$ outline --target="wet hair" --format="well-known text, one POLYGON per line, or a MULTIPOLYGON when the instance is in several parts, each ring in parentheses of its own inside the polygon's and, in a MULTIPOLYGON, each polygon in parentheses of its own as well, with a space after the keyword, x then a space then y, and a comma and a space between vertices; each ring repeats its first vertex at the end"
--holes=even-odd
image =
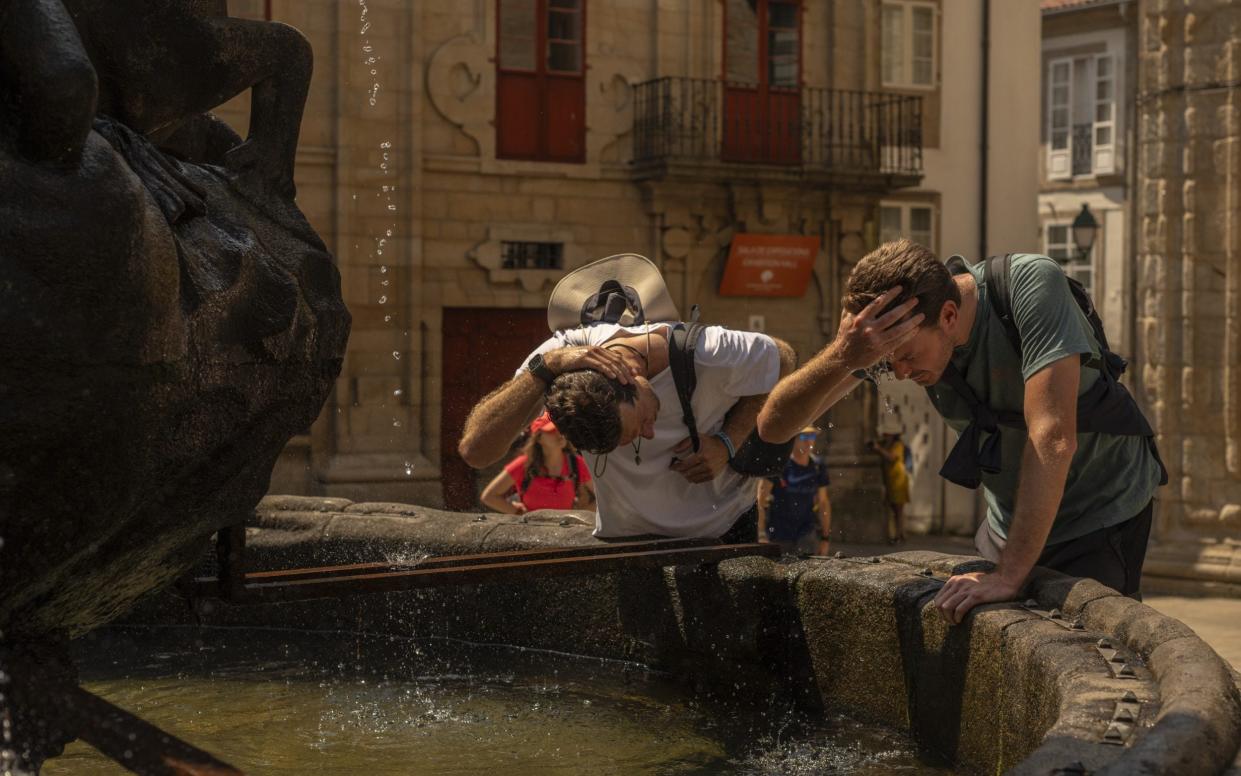
POLYGON ((578 370, 559 375, 546 392, 545 401, 548 413, 563 436, 578 450, 599 454, 611 452, 618 446, 621 432, 620 402, 636 403, 637 387, 632 384, 623 384, 594 370, 578 370))
POLYGON ((883 244, 860 260, 849 275, 842 303, 846 311, 856 314, 888 290, 899 285, 903 290, 884 310, 900 305, 916 295, 918 303, 910 314, 922 313, 924 318, 920 325, 926 327, 938 324, 940 313, 944 304, 950 300, 960 305, 961 299, 960 292, 946 266, 926 247, 903 238, 883 244))

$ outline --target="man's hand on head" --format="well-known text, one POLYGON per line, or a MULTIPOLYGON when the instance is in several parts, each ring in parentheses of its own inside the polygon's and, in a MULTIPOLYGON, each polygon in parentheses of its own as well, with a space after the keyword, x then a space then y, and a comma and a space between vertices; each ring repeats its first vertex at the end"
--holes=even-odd
POLYGON ((954 625, 960 624, 971 609, 981 604, 1016 600, 1020 590, 1020 583, 1015 584, 1002 578, 998 573, 975 572, 951 576, 932 602, 947 623, 954 625))
POLYGON ((700 445, 698 453, 692 452, 692 440, 687 437, 675 446, 673 451, 675 456, 670 468, 680 474, 691 483, 700 483, 712 481, 727 465, 729 458, 728 450, 724 442, 714 436, 699 434, 700 445))
POLYGON ((594 345, 572 346, 555 349, 544 354, 544 363, 557 375, 589 368, 624 384, 633 383, 633 377, 639 375, 640 371, 626 363, 620 352, 616 350, 594 345))
POLYGON ((901 287, 897 285, 875 299, 855 315, 847 312, 843 314, 834 345, 841 358, 850 369, 862 369, 869 368, 895 349, 915 336, 924 317, 922 313, 909 315, 918 303, 917 297, 912 297, 886 313, 879 314, 901 293, 901 287))

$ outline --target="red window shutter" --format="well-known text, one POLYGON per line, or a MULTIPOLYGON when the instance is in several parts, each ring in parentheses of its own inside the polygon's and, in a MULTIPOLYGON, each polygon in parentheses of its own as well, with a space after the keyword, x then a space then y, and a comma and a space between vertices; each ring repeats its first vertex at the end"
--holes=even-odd
POLYGON ((540 78, 534 74, 500 72, 498 76, 497 125, 497 155, 504 158, 533 159, 539 157, 540 95, 540 78))
POLYGON ((545 125, 545 159, 568 162, 580 162, 585 160, 585 91, 583 79, 579 77, 564 78, 551 76, 545 81, 544 96, 546 106, 545 125))

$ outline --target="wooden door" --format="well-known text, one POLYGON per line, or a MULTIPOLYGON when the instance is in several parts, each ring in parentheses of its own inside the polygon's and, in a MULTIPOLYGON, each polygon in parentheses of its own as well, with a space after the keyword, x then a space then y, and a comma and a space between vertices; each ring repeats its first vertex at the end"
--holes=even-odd
POLYGON ((727 0, 725 24, 724 123, 722 159, 730 161, 795 164, 801 160, 800 80, 801 76, 801 0, 727 0))
MULTIPOLYGON (((470 511, 482 509, 477 496, 486 483, 457 453, 463 425, 470 412, 482 397, 511 378, 528 354, 549 336, 546 311, 541 309, 446 308, 443 312, 443 366, 441 426, 441 466, 444 503, 449 510, 470 511)), ((493 477, 506 460, 483 471, 484 476, 493 477)))

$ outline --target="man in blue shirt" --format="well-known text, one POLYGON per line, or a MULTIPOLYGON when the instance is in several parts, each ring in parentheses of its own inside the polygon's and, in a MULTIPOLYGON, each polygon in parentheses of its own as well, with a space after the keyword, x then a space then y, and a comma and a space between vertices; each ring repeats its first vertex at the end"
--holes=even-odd
POLYGON ((781 476, 758 480, 757 506, 758 510, 759 542, 777 542, 785 554, 828 554, 831 508, 828 493, 829 477, 826 465, 812 456, 818 430, 811 426, 801 429, 781 476))

